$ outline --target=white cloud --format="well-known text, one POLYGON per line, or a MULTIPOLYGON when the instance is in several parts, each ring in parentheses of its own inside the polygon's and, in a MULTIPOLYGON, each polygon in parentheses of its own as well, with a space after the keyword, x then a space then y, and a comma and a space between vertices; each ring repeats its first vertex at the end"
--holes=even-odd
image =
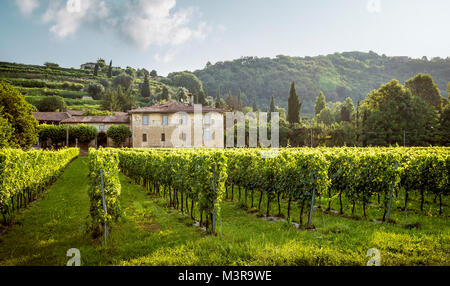
POLYGON ((381 4, 381 0, 368 0, 367 3, 366 8, 369 13, 380 13, 382 10, 381 4))
POLYGON ((58 37, 63 38, 75 33, 83 23, 95 21, 101 19, 105 19, 108 15, 108 11, 105 5, 104 1, 92 0, 68 0, 64 5, 59 2, 52 1, 42 18, 43 22, 55 22, 50 28, 50 31, 58 37))
POLYGON ((194 9, 190 8, 186 9, 182 9, 171 14, 171 10, 175 8, 176 4, 176 0, 140 0, 138 5, 129 10, 122 24, 122 30, 125 35, 144 49, 153 44, 161 46, 168 45, 176 46, 182 44, 191 39, 204 39, 206 31, 204 22, 195 29, 191 28, 189 24, 194 14, 194 9))
POLYGON ((19 8, 20 12, 24 15, 31 15, 34 10, 39 7, 39 3, 38 0, 15 0, 16 4, 19 8))
MULTIPOLYGON (((51 24, 50 31, 58 37, 63 38, 76 33, 83 24, 90 24, 103 30, 108 29, 113 32, 144 49, 152 45, 163 46, 177 46, 192 40, 199 40, 204 39, 209 31, 206 23, 192 23, 194 17, 200 14, 195 8, 186 8, 176 9, 176 0, 128 0, 124 1, 74 0, 63 1, 65 4, 55 0, 51 0, 47 10, 42 16, 43 22, 51 24)), ((160 60, 168 59, 168 55, 160 56, 160 60)))

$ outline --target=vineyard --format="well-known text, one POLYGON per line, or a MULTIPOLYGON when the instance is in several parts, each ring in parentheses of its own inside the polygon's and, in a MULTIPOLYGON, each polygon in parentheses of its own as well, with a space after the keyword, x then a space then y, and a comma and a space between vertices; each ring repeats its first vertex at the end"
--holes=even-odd
MULTIPOLYGON (((89 92, 89 85, 102 85, 106 89, 113 86, 113 78, 118 75, 126 71, 119 68, 113 68, 113 77, 108 79, 106 72, 107 67, 100 70, 97 76, 93 76, 93 70, 86 70, 71 68, 64 68, 57 66, 49 66, 29 65, 4 62, 0 62, 0 78, 11 84, 25 96, 27 102, 38 107, 38 102, 49 96, 59 96, 63 98, 68 108, 72 110, 101 109, 101 98, 94 98, 89 92)), ((134 82, 131 86, 131 90, 136 100, 137 106, 144 106, 148 104, 148 99, 141 97, 139 90, 143 80, 143 76, 134 78, 134 82)), ((156 81, 150 80, 150 87, 153 92, 160 92, 165 85, 171 93, 175 95, 176 88, 156 81)))
POLYGON ((0 265, 66 265, 66 249, 79 248, 83 265, 340 265, 367 265, 367 249, 376 248, 381 252, 381 265, 448 265, 450 257, 450 239, 448 223, 450 199, 448 194, 449 148, 311 148, 268 150, 260 149, 90 149, 88 158, 81 156, 69 164, 78 154, 78 149, 63 149, 59 151, 25 151, 5 149, 0 152, 2 225, 0 225, 0 265))
POLYGON ((16 149, 0 149, 0 211, 2 215, 0 223, 6 224, 10 222, 15 212, 19 209, 26 206, 31 202, 41 195, 46 188, 57 179, 64 169, 72 160, 78 156, 79 152, 79 148, 67 148, 57 151, 24 151, 16 149))
MULTIPOLYGON (((394 198, 397 210, 408 212, 408 199, 412 196, 417 196, 420 203, 420 212, 424 211, 425 197, 430 196, 439 201, 438 215, 448 216, 443 202, 448 201, 449 188, 450 148, 434 147, 431 148, 356 148, 280 149, 278 156, 266 156, 267 149, 227 149, 223 150, 183 149, 174 150, 164 149, 132 149, 91 151, 91 172, 98 177, 100 167, 110 171, 105 172, 106 194, 114 190, 111 200, 116 201, 121 189, 118 183, 119 168, 129 177, 145 187, 150 194, 167 198, 169 206, 189 215, 209 232, 214 234, 216 221, 220 216, 220 205, 223 200, 237 201, 246 209, 263 212, 266 217, 273 215, 285 218, 289 221, 294 221, 293 208, 298 209, 298 222, 300 228, 304 225, 304 213, 308 213, 309 217, 307 227, 311 227, 311 212, 318 207, 324 212, 335 212, 339 215, 346 215, 344 210, 350 209, 351 216, 356 216, 357 205, 362 209, 361 217, 368 217, 367 211, 369 204, 376 215, 377 220, 395 222, 389 218, 394 198), (270 207, 276 204, 276 214, 270 207), (280 207, 287 202, 287 209, 280 207)), ((95 205, 99 210, 100 206, 97 198, 95 205)), ((97 195, 99 188, 94 188, 97 195)))

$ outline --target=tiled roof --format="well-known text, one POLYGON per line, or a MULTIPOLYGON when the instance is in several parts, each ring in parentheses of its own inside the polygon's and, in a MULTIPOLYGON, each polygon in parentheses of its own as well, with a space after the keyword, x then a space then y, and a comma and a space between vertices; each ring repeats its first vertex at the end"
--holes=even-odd
POLYGON ((127 115, 122 115, 120 116, 74 116, 70 118, 65 119, 60 123, 81 123, 79 124, 86 123, 129 123, 129 116, 127 115))
POLYGON ((33 115, 36 120, 41 121, 62 121, 62 120, 70 118, 72 116, 67 112, 33 112, 33 115))
POLYGON ((80 110, 67 110, 68 113, 72 116, 82 116, 85 112, 86 111, 80 110))
MULTIPOLYGON (((191 113, 189 112, 194 112, 194 106, 187 103, 177 102, 167 102, 163 103, 148 107, 144 107, 130 110, 128 113, 167 113, 186 112, 191 113)), ((202 112, 218 112, 222 113, 226 111, 224 110, 206 106, 202 106, 202 112)))

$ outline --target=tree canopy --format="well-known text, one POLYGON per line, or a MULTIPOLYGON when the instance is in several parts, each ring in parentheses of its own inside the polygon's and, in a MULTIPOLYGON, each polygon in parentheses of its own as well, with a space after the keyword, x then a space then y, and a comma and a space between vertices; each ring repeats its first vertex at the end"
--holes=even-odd
POLYGON ((200 96, 200 95, 203 90, 203 86, 202 82, 198 79, 196 75, 190 72, 181 72, 177 73, 172 73, 167 76, 171 79, 173 85, 175 86, 184 87, 188 89, 190 93, 193 93, 196 97, 200 96))
POLYGON ((47 96, 35 103, 37 109, 41 112, 53 112, 58 111, 62 112, 67 110, 67 106, 63 97, 59 96, 47 96))
POLYGON ((361 103, 361 111, 363 115, 362 124, 362 139, 365 146, 372 145, 381 146, 394 145, 396 144, 403 145, 404 138, 407 145, 418 146, 427 145, 436 143, 439 139, 436 134, 438 119, 437 113, 433 108, 426 104, 422 98, 412 95, 411 91, 407 89, 396 80, 393 80, 368 94, 367 98, 361 103))
POLYGON ((441 97, 440 92, 433 79, 430 75, 426 74, 417 74, 414 78, 410 79, 405 83, 405 87, 411 90, 412 94, 421 98, 428 104, 434 107, 439 110, 441 109, 441 97))
MULTIPOLYGON (((28 103, 26 101, 23 95, 9 84, 2 80, 0 80, 0 110, 2 110, 2 117, 7 120, 13 129, 14 133, 11 139, 12 143, 23 148, 30 148, 37 140, 37 127, 38 123, 32 114, 33 107, 28 103)), ((7 127, 6 130, 10 130, 7 127)))
POLYGON ((315 100, 320 91, 324 92, 327 100, 332 102, 343 101, 349 96, 355 104, 360 97, 394 78, 403 83, 413 75, 420 73, 428 73, 433 76, 435 83, 444 93, 450 77, 450 58, 431 61, 401 57, 388 57, 371 52, 367 53, 359 52, 346 52, 314 57, 292 57, 280 55, 273 58, 243 57, 232 61, 220 61, 206 68, 195 71, 196 76, 201 80, 207 96, 214 96, 220 85, 223 94, 230 92, 237 95, 240 90, 246 94, 250 102, 244 100, 243 105, 251 106, 252 100, 256 95, 259 106, 266 106, 270 104, 271 96, 276 95, 275 101, 280 103, 281 107, 287 108, 289 102, 285 100, 285 95, 289 93, 289 88, 292 81, 296 82, 296 91, 301 96, 303 113, 313 113, 315 100))
POLYGON ((314 112, 317 117, 321 112, 327 105, 326 106, 326 101, 324 93, 321 91, 319 95, 317 96, 316 101, 314 108, 314 112))

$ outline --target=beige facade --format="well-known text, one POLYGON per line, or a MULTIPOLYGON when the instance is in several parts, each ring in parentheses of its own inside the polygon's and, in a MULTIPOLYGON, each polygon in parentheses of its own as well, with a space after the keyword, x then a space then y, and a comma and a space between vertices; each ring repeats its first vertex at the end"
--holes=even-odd
POLYGON ((130 114, 131 127, 132 133, 132 148, 169 148, 192 147, 224 148, 224 138, 223 127, 224 122, 222 113, 213 111, 211 112, 194 113, 190 112, 162 113, 149 112, 135 113, 130 114))
MULTIPOLYGON (((132 135, 123 146, 137 148, 172 148, 191 147, 224 148, 224 110, 181 102, 165 102, 153 106, 140 108, 131 110, 126 113, 118 112, 114 115, 100 116, 93 116, 73 115, 64 113, 50 114, 37 112, 33 114, 36 118, 48 120, 54 117, 59 119, 58 124, 76 125, 80 124, 84 124, 95 127, 98 132, 97 138, 88 144, 91 148, 100 146, 109 147, 113 146, 112 140, 106 136, 107 130, 113 125, 124 125, 129 127, 132 135), (64 118, 58 118, 64 116, 64 118)), ((192 103, 192 95, 190 95, 191 101, 192 103)))

